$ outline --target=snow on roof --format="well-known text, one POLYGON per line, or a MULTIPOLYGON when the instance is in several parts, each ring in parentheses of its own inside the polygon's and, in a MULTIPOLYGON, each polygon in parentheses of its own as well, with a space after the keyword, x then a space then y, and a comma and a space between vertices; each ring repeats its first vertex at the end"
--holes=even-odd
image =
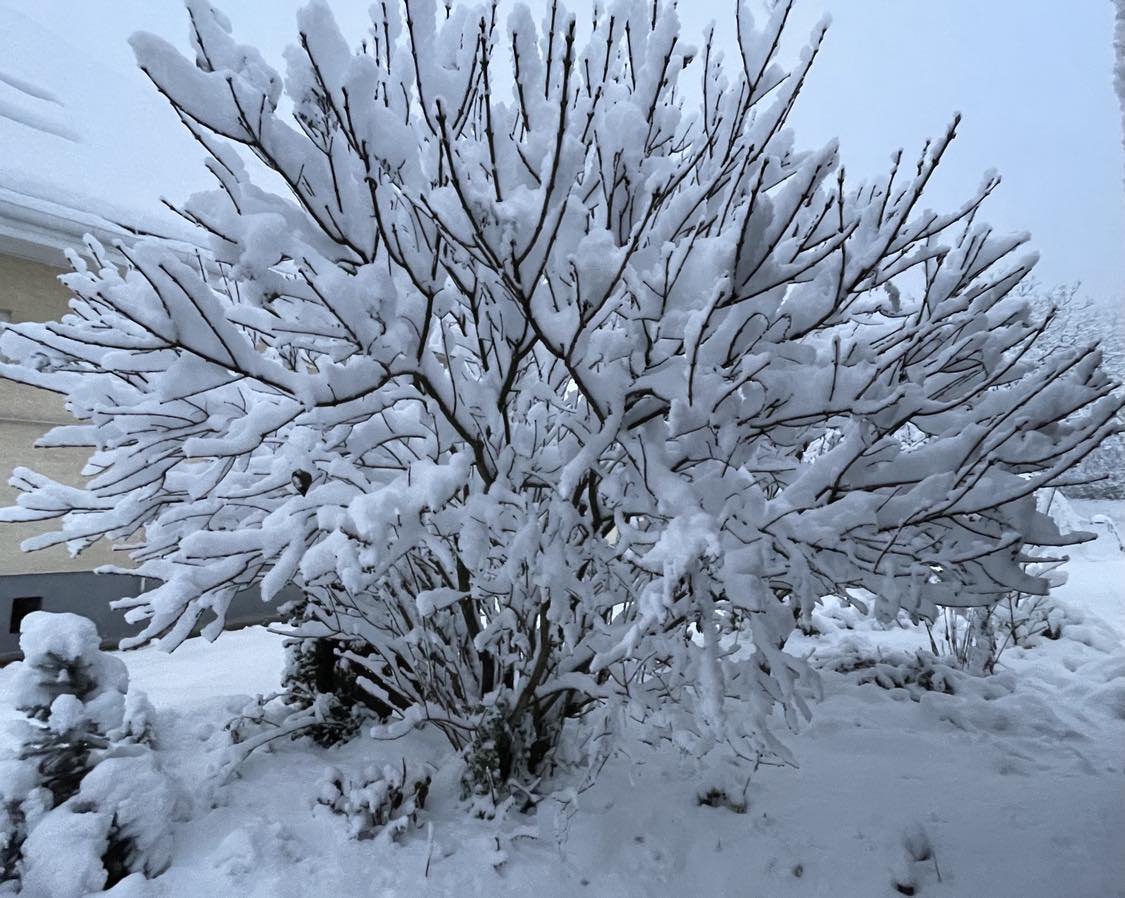
POLYGON ((135 229, 190 239, 190 227, 161 204, 161 196, 178 203, 194 191, 212 186, 202 163, 202 154, 173 112, 138 72, 113 69, 65 38, 0 0, 0 28, 5 49, 0 58, 0 251, 47 261, 61 260, 61 247, 79 245, 82 233, 92 230, 101 239, 126 236, 135 229))
POLYGON ((0 186, 0 253, 59 266, 65 265, 65 250, 82 247, 84 235, 90 234, 109 249, 118 240, 128 241, 144 233, 154 233, 171 239, 175 247, 190 254, 197 248, 198 241, 193 241, 189 229, 175 226, 152 230, 133 225, 129 220, 115 221, 98 214, 56 203, 0 186))

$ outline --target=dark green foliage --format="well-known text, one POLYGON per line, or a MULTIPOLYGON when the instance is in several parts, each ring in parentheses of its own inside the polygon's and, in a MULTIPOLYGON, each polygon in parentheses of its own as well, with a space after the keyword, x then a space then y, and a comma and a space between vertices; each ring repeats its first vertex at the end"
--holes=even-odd
POLYGON ((323 747, 351 741, 368 713, 350 665, 340 657, 335 643, 328 639, 308 638, 287 640, 285 644, 286 664, 282 682, 286 703, 298 710, 310 708, 319 702, 324 720, 304 730, 300 735, 307 735, 323 747))
POLYGON ((81 726, 59 733, 43 728, 40 737, 25 743, 19 756, 21 760, 32 760, 36 765, 41 784, 52 793, 54 807, 58 806, 78 793, 81 781, 94 765, 93 752, 108 747, 108 741, 91 726, 81 726))
POLYGON ((46 701, 19 708, 29 717, 30 735, 24 739, 19 756, 21 760, 31 760, 36 766, 40 784, 50 790, 56 807, 77 793, 82 779, 94 765, 93 752, 108 746, 105 734, 84 714, 76 715, 73 726, 60 733, 47 725, 52 702, 64 695, 72 695, 80 704, 93 696, 99 686, 83 659, 65 658, 52 653, 28 660, 41 690, 46 696, 46 701))
POLYGON ((464 753, 465 767, 461 779, 461 796, 463 801, 475 797, 486 797, 494 803, 506 797, 514 759, 519 750, 518 741, 509 724, 506 704, 501 701, 491 708, 485 710, 464 753))
POLYGON ((19 864, 23 843, 27 836, 25 815, 20 801, 6 801, 0 812, 0 882, 10 882, 19 878, 19 864))

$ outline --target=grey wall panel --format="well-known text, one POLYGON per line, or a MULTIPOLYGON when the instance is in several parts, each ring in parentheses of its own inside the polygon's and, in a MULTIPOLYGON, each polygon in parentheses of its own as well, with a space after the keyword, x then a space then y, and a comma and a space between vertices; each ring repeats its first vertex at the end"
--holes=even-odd
MULTIPOLYGON (((121 639, 139 631, 140 626, 126 623, 123 612, 109 607, 112 601, 127 596, 134 596, 155 586, 156 582, 129 575, 101 574, 78 572, 27 574, 0 576, 0 664, 19 658, 18 613, 38 606, 44 611, 77 613, 94 620, 106 646, 115 645, 121 639)), ((277 620, 279 606, 301 595, 295 587, 289 587, 269 603, 262 603, 257 587, 242 591, 233 599, 226 617, 227 628, 231 628, 277 620)), ((206 614, 196 632, 211 619, 206 614)))

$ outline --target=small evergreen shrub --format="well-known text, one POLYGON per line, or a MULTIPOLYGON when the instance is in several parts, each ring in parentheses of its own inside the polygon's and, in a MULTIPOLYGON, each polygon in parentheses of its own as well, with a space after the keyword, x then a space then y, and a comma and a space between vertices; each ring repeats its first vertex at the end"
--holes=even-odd
POLYGON ((481 713, 479 723, 473 732, 471 741, 464 751, 465 766, 461 778, 461 799, 471 803, 476 816, 491 817, 497 804, 508 796, 508 785, 518 747, 518 738, 510 726, 506 706, 502 702, 481 713))
POLYGON ((173 787, 160 770, 150 747, 155 736, 153 707, 140 692, 129 693, 127 669, 118 658, 100 651, 98 632, 92 622, 77 615, 34 612, 22 622, 20 646, 24 656, 10 680, 7 701, 24 712, 19 747, 0 768, 0 882, 20 885, 26 894, 75 898, 110 886, 134 872, 153 877, 165 869, 171 861, 170 823, 179 805, 173 787))
POLYGON ((325 638, 291 638, 284 643, 286 663, 282 681, 285 703, 294 711, 315 709, 317 719, 297 735, 307 735, 320 745, 327 746, 348 742, 357 734, 364 720, 373 714, 360 698, 353 667, 340 656, 336 641, 325 638))

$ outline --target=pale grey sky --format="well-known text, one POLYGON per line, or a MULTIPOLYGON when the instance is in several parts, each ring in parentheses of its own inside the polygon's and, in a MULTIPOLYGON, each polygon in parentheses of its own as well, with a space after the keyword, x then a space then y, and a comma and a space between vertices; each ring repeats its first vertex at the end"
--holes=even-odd
MULTIPOLYGON (((1125 197, 1121 115, 1112 86, 1112 2, 1103 0, 798 0, 790 40, 805 36, 826 10, 834 22, 794 117, 799 144, 812 147, 838 136, 849 173, 860 178, 882 170, 896 147, 916 152, 927 137, 939 135, 956 109, 964 114, 959 136, 933 186, 931 201, 936 208, 954 207, 974 189, 986 169, 997 168, 1005 179, 981 216, 1003 230, 1030 230, 1042 258, 1036 277, 1047 284, 1083 280, 1085 294, 1105 302, 1120 302, 1125 292, 1125 197)), ((186 15, 177 0, 35 0, 0 0, 0 10, 14 11, 60 37, 116 76, 113 83, 141 82, 124 39, 134 30, 150 30, 186 47, 186 15)), ((241 40, 259 45, 280 66, 280 51, 294 36, 294 12, 302 0, 218 0, 241 40)), ((731 41, 734 2, 681 0, 685 38, 697 41, 708 20, 716 19, 731 41)), ((108 88, 84 115, 126 123, 115 131, 149 127, 120 110, 121 100, 108 88)), ((369 0, 331 0, 346 34, 361 35, 369 0)), ((131 161, 138 179, 160 181, 141 157, 131 161)), ((68 55, 60 52, 56 58, 38 61, 67 77, 68 55)), ((571 8, 588 10, 591 0, 574 0, 571 8)), ((194 176, 184 176, 185 184, 202 183, 194 176)), ((174 197, 176 183, 163 188, 174 197)))

